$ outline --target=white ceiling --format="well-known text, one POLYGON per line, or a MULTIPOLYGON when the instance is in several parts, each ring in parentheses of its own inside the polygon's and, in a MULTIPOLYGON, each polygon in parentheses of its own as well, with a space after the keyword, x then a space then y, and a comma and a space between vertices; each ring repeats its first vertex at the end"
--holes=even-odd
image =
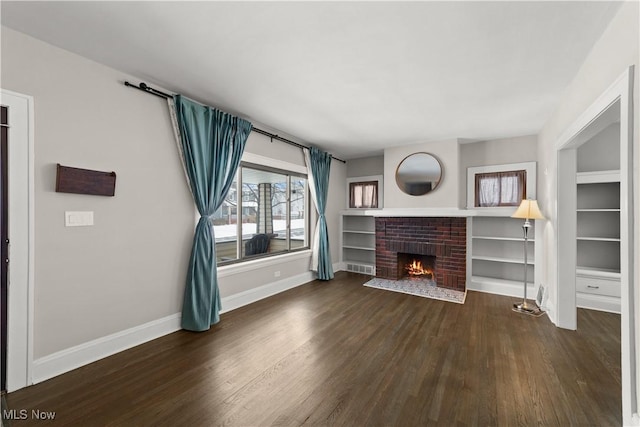
POLYGON ((560 96, 621 4, 610 2, 224 2, 13 2, 1 1, 2 24, 140 78, 147 83, 177 92, 285 133, 349 159, 379 152, 386 147, 453 138, 477 140, 536 134, 554 110, 560 96))

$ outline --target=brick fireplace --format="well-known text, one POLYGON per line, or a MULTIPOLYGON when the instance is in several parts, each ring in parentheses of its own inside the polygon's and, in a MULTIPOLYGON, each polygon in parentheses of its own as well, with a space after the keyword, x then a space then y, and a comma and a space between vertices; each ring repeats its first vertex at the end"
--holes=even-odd
POLYGON ((466 276, 466 218, 462 217, 379 217, 375 219, 376 257, 376 277, 394 280, 401 278, 404 274, 400 266, 398 255, 404 257, 408 254, 414 254, 418 256, 430 256, 435 257, 435 279, 437 286, 459 290, 465 290, 466 276))

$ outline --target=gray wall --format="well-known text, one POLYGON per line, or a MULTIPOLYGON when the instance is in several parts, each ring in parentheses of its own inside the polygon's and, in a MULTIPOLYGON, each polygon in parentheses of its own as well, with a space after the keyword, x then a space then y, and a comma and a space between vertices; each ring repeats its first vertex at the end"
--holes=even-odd
POLYGON ((347 168, 347 178, 364 176, 383 175, 384 173, 384 155, 375 156, 353 159, 347 160, 346 166, 347 168))
POLYGON ((384 192, 384 208, 453 208, 458 207, 459 181, 459 145, 457 139, 442 141, 428 142, 412 145, 385 149, 384 156, 385 173, 384 192), (437 157, 442 167, 442 177, 437 188, 428 194, 420 196, 414 196, 406 194, 400 190, 395 180, 395 172, 399 164, 408 156, 417 152, 424 152, 429 153, 437 157))
POLYGON ((610 125, 597 134, 577 149, 577 172, 612 170, 616 170, 620 168, 620 123, 615 123, 610 125))
POLYGON ((537 135, 526 136, 507 138, 464 144, 460 144, 460 181, 461 185, 459 197, 460 197, 460 207, 466 206, 467 189, 466 185, 467 181, 467 167, 486 166, 533 161, 537 160, 537 135))
MULTIPOLYGON (((2 88, 33 96, 35 107, 35 276, 34 359, 177 313, 181 310, 186 270, 195 222, 195 211, 173 139, 165 101, 122 86, 124 80, 140 80, 9 29, 2 27, 2 88), (55 193, 55 163, 76 167, 117 172, 116 197, 104 197, 55 193), (64 227, 64 212, 69 210, 94 211, 95 223, 93 227, 64 227)), ((332 164, 331 187, 327 210, 333 261, 338 262, 338 211, 344 207, 346 168, 338 161, 332 164)), ((273 282, 273 273, 256 270, 221 278, 220 285, 223 297, 273 282)), ((266 143, 253 133, 246 150, 291 162, 302 162, 300 151, 281 143, 266 143)), ((308 271, 308 259, 279 263, 280 280, 308 271)))

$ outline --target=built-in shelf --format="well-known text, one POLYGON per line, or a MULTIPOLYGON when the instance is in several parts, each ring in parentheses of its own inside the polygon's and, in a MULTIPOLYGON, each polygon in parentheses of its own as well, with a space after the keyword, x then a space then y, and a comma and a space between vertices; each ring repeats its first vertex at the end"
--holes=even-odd
POLYGON ((578 266, 576 270, 576 274, 581 275, 588 275, 598 277, 602 277, 616 279, 620 279, 621 274, 619 270, 610 269, 596 268, 585 266, 578 266))
POLYGON ((352 249, 368 251, 375 251, 375 247, 356 246, 344 245, 344 243, 342 247, 346 249, 352 249))
POLYGON ((611 242, 620 242, 620 238, 597 237, 595 237, 579 236, 578 235, 577 240, 588 241, 592 241, 611 242))
POLYGON ((577 174, 577 239, 576 299, 578 307, 620 313, 620 176, 619 171, 607 171, 581 172, 577 174))
MULTIPOLYGON (((479 240, 483 240, 504 241, 511 241, 524 242, 524 237, 506 237, 484 236, 472 236, 472 239, 479 240)), ((528 242, 533 243, 536 241, 532 238, 528 238, 528 242)))
MULTIPOLYGON (((518 296, 523 296, 524 264, 524 238, 522 228, 523 220, 501 215, 490 216, 483 215, 471 218, 471 265, 472 277, 470 289, 507 295, 518 296)), ((532 221, 527 244, 527 281, 531 292, 529 296, 533 298, 534 269, 535 259, 534 255, 535 241, 535 221, 532 221)))
MULTIPOLYGON (((517 259, 502 257, 484 256, 472 255, 472 260, 488 261, 493 262, 501 263, 524 264, 524 259, 517 259)), ((534 261, 532 259, 528 259, 527 262, 528 265, 534 265, 534 261)))
POLYGON ((581 172, 577 173, 576 180, 577 184, 588 184, 592 183, 613 182, 620 182, 620 170, 606 170, 604 171, 597 171, 581 172))
POLYGON ((375 231, 371 231, 355 230, 343 230, 343 233, 347 233, 362 234, 366 234, 375 235, 375 231))
POLYGON ((347 270, 364 274, 375 275, 375 221, 374 217, 365 215, 360 211, 351 212, 346 210, 341 216, 341 261, 347 270))

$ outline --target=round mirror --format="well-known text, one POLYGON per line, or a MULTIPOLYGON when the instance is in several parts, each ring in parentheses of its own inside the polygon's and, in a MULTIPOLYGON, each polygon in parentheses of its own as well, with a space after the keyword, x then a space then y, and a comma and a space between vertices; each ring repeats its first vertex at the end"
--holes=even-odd
POLYGON ((406 157, 399 165, 396 171, 396 181, 399 188, 406 194, 417 196, 426 194, 434 190, 440 182, 442 174, 441 164, 436 157, 428 153, 421 152, 412 154, 406 157))

